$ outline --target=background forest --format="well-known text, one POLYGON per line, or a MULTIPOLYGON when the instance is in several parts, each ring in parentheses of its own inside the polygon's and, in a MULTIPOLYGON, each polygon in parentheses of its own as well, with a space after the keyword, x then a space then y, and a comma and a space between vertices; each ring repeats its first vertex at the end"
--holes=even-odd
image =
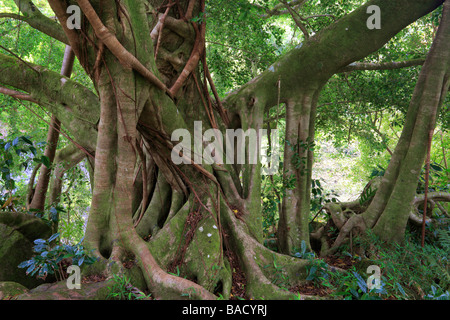
MULTIPOLYGON (((388 61, 421 60, 418 64, 402 68, 378 70, 359 70, 334 74, 321 90, 318 100, 314 143, 309 147, 315 155, 311 179, 309 226, 311 232, 329 223, 329 212, 323 208, 328 204, 356 201, 361 203, 372 200, 374 190, 366 187, 368 183, 383 176, 401 135, 410 103, 423 63, 436 35, 443 10, 441 6, 403 29, 377 51, 364 58, 364 62, 377 64, 388 61)), ((370 232, 364 237, 355 236, 331 255, 321 258, 319 245, 314 240, 290 254, 308 261, 306 268, 307 276, 303 283, 293 286, 275 259, 264 268, 276 286, 293 293, 295 297, 310 296, 333 299, 450 299, 450 200, 431 202, 428 214, 431 219, 426 225, 425 242, 421 247, 421 224, 423 204, 416 209, 418 224, 408 222, 404 243, 389 245, 370 232), (381 270, 382 289, 370 291, 366 284, 368 265, 378 265, 381 270), (342 271, 336 273, 330 271, 331 266, 342 271)), ((207 64, 220 99, 224 99, 267 69, 282 56, 301 45, 311 36, 329 26, 366 2, 358 0, 316 0, 287 2, 271 0, 210 0, 206 2, 207 23, 205 45, 207 64)), ((46 251, 51 252, 52 241, 72 252, 64 257, 86 264, 90 263, 90 253, 82 247, 91 205, 94 174, 88 158, 63 171, 61 194, 57 203, 47 202, 43 211, 30 209, 30 196, 39 176, 39 168, 55 166, 44 153, 52 114, 41 105, 6 94, 0 94, 0 212, 19 211, 38 216, 54 228, 46 251)), ((63 63, 65 44, 39 31, 14 16, 20 14, 14 0, 0 0, 0 53, 59 72, 63 63)), ((450 95, 447 95, 440 109, 431 143, 429 175, 424 162, 416 193, 418 198, 424 194, 427 175, 428 192, 450 193, 450 95)), ((277 233, 283 199, 288 189, 296 187, 284 178, 282 164, 277 175, 262 175, 260 197, 264 246, 278 253, 277 233)), ((128 276, 121 273, 110 277, 109 299, 152 298, 152 292, 144 288, 132 292, 128 276)), ((264 122, 265 128, 277 128, 283 140, 286 128, 286 105, 278 98, 278 103, 267 111, 264 122)), ((95 92, 96 86, 76 58, 70 78, 95 92)), ((57 281, 67 278, 65 271, 60 271, 62 258, 54 269, 49 261, 46 269, 36 267, 34 276, 55 273, 57 281)), ((247 299, 244 281, 233 279, 230 298, 247 299)), ((72 133, 62 125, 57 149, 61 150, 73 143, 72 133)), ((33 0, 43 14, 53 19, 54 14, 47 1, 33 0)), ((183 278, 183 269, 177 267, 169 272, 183 278)), ((339 232, 331 228, 327 232, 334 241, 339 232)), ((25 261, 20 272, 25 272, 31 264, 25 261)), ((203 21, 201 12, 193 21, 203 21)), ((42 248, 34 256, 42 254, 42 248)))

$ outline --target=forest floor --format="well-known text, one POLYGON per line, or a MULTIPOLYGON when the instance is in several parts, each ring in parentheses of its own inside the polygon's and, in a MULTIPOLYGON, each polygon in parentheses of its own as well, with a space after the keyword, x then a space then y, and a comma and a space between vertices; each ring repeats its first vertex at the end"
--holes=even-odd
MULTIPOLYGON (((334 300, 338 300, 351 298, 356 300, 375 297, 372 293, 363 297, 363 293, 358 288, 352 275, 360 267, 361 260, 356 256, 338 254, 321 259, 314 258, 314 261, 319 261, 330 270, 337 269, 341 271, 341 279, 345 279, 346 289, 342 290, 342 286, 336 286, 330 285, 334 280, 318 277, 312 280, 307 280, 298 285, 284 289, 290 291, 300 300, 307 299, 334 300), (350 287, 359 292, 359 296, 355 297, 350 295, 350 287), (340 295, 344 292, 344 296, 340 295)), ((5 300, 105 300, 116 299, 110 295, 114 291, 113 287, 117 284, 117 279, 108 279, 103 275, 91 275, 81 278, 81 290, 68 290, 66 281, 47 283, 18 295, 6 298, 5 300)), ((250 300, 246 293, 246 280, 244 272, 240 268, 236 258, 233 254, 226 253, 232 267, 232 284, 230 300, 250 300)), ((430 297, 424 284, 412 281, 415 291, 418 290, 423 293, 416 297, 416 294, 409 295, 409 299, 426 299, 430 297)), ((385 300, 400 299, 405 298, 389 290, 389 294, 377 295, 376 298, 385 300)), ((433 291, 434 296, 432 298, 450 298, 446 295, 433 291)), ((148 292, 144 292, 145 299, 154 299, 148 292)), ((128 287, 124 287, 120 290, 126 291, 128 287)), ((411 288, 405 287, 409 294, 411 288)), ((135 296, 130 300, 136 300, 135 296)), ((440 286, 434 284, 435 288, 440 286)), ((414 266, 410 266, 412 271, 414 266)), ((220 296, 218 300, 223 300, 220 296)))

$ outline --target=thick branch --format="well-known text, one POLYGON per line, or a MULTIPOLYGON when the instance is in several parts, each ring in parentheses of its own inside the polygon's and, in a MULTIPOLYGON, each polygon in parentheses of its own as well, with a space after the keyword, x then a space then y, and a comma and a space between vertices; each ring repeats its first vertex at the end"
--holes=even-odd
MULTIPOLYGON (((422 204, 425 209, 425 194, 420 194, 415 197, 412 205, 409 217, 410 221, 418 226, 422 226, 424 215, 419 213, 418 206, 422 204)), ((427 202, 431 202, 432 210, 435 204, 444 215, 448 216, 448 214, 444 207, 438 201, 446 202, 450 202, 450 193, 440 192, 430 192, 427 196, 427 202)), ((431 209, 430 212, 426 214, 427 216, 425 221, 430 223, 431 219, 432 211, 431 209)))
POLYGON ((18 90, 28 92, 31 97, 54 114, 75 137, 78 143, 91 150, 95 150, 96 131, 96 127, 99 116, 99 101, 97 96, 87 88, 76 82, 55 72, 31 63, 24 63, 16 59, 0 53, 0 85, 8 86, 18 90))
MULTIPOLYGON (((39 178, 36 186, 36 190, 29 208, 43 211, 45 206, 46 196, 50 179, 51 168, 45 166, 41 168, 39 178)), ((56 153, 61 125, 61 123, 58 118, 53 115, 48 129, 47 140, 47 144, 43 154, 49 159, 50 163, 53 163, 56 153)), ((61 75, 68 77, 71 76, 75 56, 70 46, 66 46, 61 71, 61 75)))
MULTIPOLYGON (((428 193, 428 199, 437 202, 437 201, 450 202, 450 193, 442 192, 432 192, 428 193)), ((414 200, 414 204, 417 204, 423 202, 425 197, 424 198, 424 194, 419 194, 421 195, 417 195, 414 200)))
POLYGON ((265 101, 265 109, 269 108, 277 104, 278 100, 283 103, 302 88, 325 83, 333 74, 337 73, 354 61, 358 61, 379 49, 401 30, 413 22, 442 4, 442 0, 425 1, 417 0, 372 0, 319 32, 283 56, 265 71, 235 92, 230 94, 225 100, 227 107, 231 108, 239 100, 250 101, 252 97, 258 97, 258 101, 265 101), (383 13, 383 28, 370 30, 366 27, 367 16, 366 10, 369 5, 378 5, 383 13), (279 93, 277 83, 279 79, 281 83, 281 88, 279 93))

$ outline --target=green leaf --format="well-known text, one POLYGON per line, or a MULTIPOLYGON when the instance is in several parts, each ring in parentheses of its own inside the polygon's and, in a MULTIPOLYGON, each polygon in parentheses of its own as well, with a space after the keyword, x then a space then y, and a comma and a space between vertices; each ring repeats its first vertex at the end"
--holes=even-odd
POLYGON ((33 145, 32 141, 30 140, 26 137, 25 136, 21 136, 20 139, 24 142, 30 145, 33 145))
POLYGON ((46 249, 46 247, 45 243, 40 243, 42 244, 36 244, 38 245, 34 246, 34 252, 39 253, 46 249))
POLYGON ((41 268, 39 272, 39 276, 43 276, 47 274, 48 272, 48 265, 46 264, 44 264, 42 268, 41 268))
POLYGON ((350 291, 351 293, 354 297, 359 298, 359 294, 355 289, 351 288, 350 287, 350 291))
POLYGON ((43 164, 48 168, 50 169, 51 164, 49 159, 48 157, 43 155, 42 157, 41 155, 41 159, 40 159, 42 163, 43 164))
POLYGON ((35 269, 35 265, 33 261, 33 265, 32 263, 26 271, 26 274, 29 274, 31 272, 35 269))
POLYGON ((433 170, 441 172, 439 171, 443 171, 443 168, 440 166, 436 164, 430 164, 430 166, 433 170))
POLYGON ((307 278, 305 279, 308 280, 314 280, 316 271, 317 271, 317 267, 316 266, 312 266, 309 272, 309 274, 307 278))
POLYGON ((357 283, 361 290, 365 293, 367 292, 367 285, 363 278, 356 272, 352 271, 352 272, 354 276, 357 280, 357 283))

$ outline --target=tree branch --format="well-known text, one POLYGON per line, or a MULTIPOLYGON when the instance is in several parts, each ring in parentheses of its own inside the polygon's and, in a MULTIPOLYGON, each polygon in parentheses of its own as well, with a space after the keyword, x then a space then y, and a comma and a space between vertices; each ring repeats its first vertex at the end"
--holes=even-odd
MULTIPOLYGON (((259 102, 266 111, 273 106, 277 105, 278 100, 283 103, 307 86, 320 87, 334 74, 342 72, 353 62, 358 61, 379 49, 401 30, 424 15, 432 11, 442 4, 443 0, 436 0, 424 2, 420 0, 372 0, 317 33, 284 55, 262 73, 238 89, 229 94, 223 102, 231 113, 242 101, 247 102, 257 97, 259 102), (367 16, 367 6, 377 4, 383 12, 383 26, 382 30, 374 29, 368 29, 366 24, 367 16), (277 83, 281 78, 281 88, 279 93, 277 83)), ((396 67, 405 66, 404 64, 396 63, 382 67, 396 67)))
POLYGON ((1 13, 0 14, 0 19, 3 18, 9 18, 22 21, 25 21, 26 19, 25 17, 18 14, 12 13, 3 12, 1 13))
POLYGON ((42 14, 39 10, 31 1, 27 1, 15 0, 16 5, 23 14, 23 15, 16 14, 12 13, 0 13, 0 18, 10 18, 26 22, 28 24, 33 28, 42 32, 49 36, 62 42, 68 45, 68 40, 60 24, 56 21, 42 14))
MULTIPOLYGON (((268 18, 272 16, 276 16, 288 14, 290 13, 288 9, 283 9, 284 6, 285 8, 284 0, 283 3, 280 3, 276 5, 271 9, 269 9, 263 6, 256 4, 252 4, 252 6, 265 11, 266 13, 261 15, 262 18, 268 18)), ((292 9, 301 7, 306 1, 307 0, 294 0, 287 2, 287 4, 292 9)))
MULTIPOLYGON (((68 19, 67 10, 67 6, 64 1, 54 0, 48 0, 48 2, 53 11, 54 11, 60 22, 64 33, 65 33, 67 40, 66 44, 70 45, 76 56, 80 59, 81 55, 81 44, 79 34, 76 30, 67 28, 67 17, 68 19)), ((82 60, 79 61, 82 62, 82 60)))
MULTIPOLYGON (((38 210, 42 212, 44 209, 47 196, 48 186, 50 181, 52 169, 51 167, 44 166, 40 171, 39 177, 36 186, 36 190, 29 207, 32 209, 38 210)), ((61 130, 61 123, 58 118, 52 115, 47 134, 47 143, 43 154, 48 158, 50 163, 53 165, 61 130)), ((69 78, 70 78, 72 72, 75 55, 70 46, 66 46, 65 51, 60 74, 69 78)))
POLYGON ((330 14, 316 14, 318 15, 313 15, 305 17, 301 17, 305 20, 316 18, 323 17, 328 17, 332 18, 335 22, 337 19, 338 18, 334 15, 330 14))
POLYGON ((204 32, 204 25, 199 28, 194 24, 197 34, 196 38, 195 43, 188 61, 185 66, 180 75, 176 81, 170 89, 171 96, 175 96, 179 90, 184 84, 187 79, 194 69, 197 67, 200 57, 203 52, 204 46, 203 36, 204 32))
POLYGON ((299 28, 301 30, 305 37, 305 39, 309 39, 309 34, 306 28, 303 23, 299 20, 300 16, 296 13, 286 1, 282 1, 282 0, 281 1, 288 11, 293 19, 295 23, 299 28))
POLYGON ((380 63, 362 62, 357 62, 350 64, 339 71, 340 73, 344 72, 348 72, 362 70, 392 70, 397 69, 414 66, 423 65, 426 59, 415 59, 411 60, 402 61, 394 62, 384 62, 380 63))
POLYGON ((66 77, 62 76, 58 73, 28 62, 26 63, 12 57, 0 53, 0 85, 14 88, 11 90, 17 90, 28 92, 31 98, 54 114, 64 125, 69 131, 74 133, 78 142, 91 150, 95 150, 96 131, 96 127, 99 116, 99 99, 92 91, 80 84, 66 77))
POLYGON ((2 87, 0 87, 0 93, 11 96, 11 97, 16 98, 18 99, 32 102, 37 103, 37 100, 33 99, 34 98, 30 95, 25 93, 10 89, 2 87))

